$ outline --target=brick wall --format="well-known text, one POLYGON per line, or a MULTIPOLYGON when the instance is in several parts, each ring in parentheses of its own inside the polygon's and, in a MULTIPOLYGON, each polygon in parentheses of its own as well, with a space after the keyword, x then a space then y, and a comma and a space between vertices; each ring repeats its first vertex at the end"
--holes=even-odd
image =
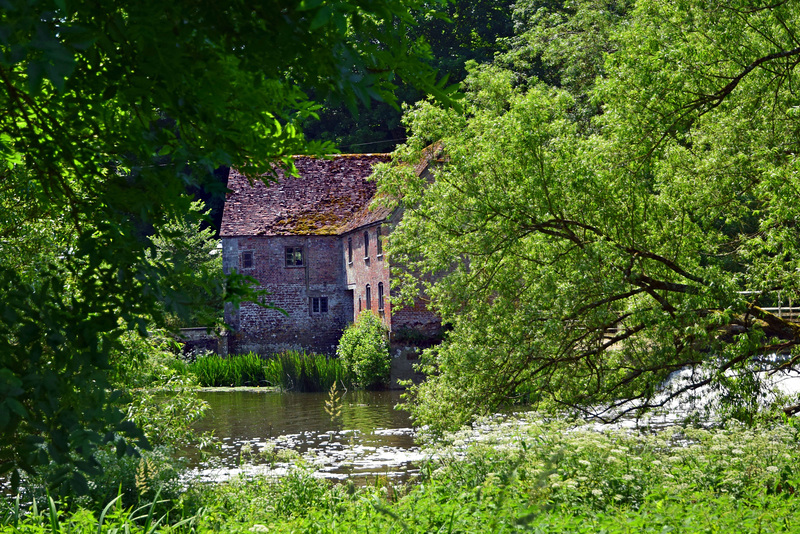
POLYGON ((223 238, 223 267, 226 273, 234 269, 259 281, 260 287, 271 293, 266 300, 287 313, 272 309, 265 309, 252 303, 242 303, 238 309, 228 306, 226 310, 226 321, 234 327, 230 350, 238 353, 252 351, 263 353, 270 353, 288 349, 303 349, 332 354, 344 328, 352 315, 352 298, 346 288, 342 257, 343 253, 341 239, 336 236, 282 236, 256 237, 223 238), (286 255, 288 246, 294 250, 303 249, 302 266, 287 265, 286 255), (312 313, 311 298, 327 299, 327 313, 312 313))
POLYGON ((387 225, 373 225, 368 227, 363 227, 342 236, 342 244, 347 286, 353 296, 353 313, 349 320, 354 321, 360 313, 369 309, 383 318, 386 325, 391 329, 392 323, 391 304, 389 300, 390 282, 389 267, 384 255, 378 253, 378 231, 385 238, 387 230, 387 225), (381 310, 380 291, 381 284, 383 288, 383 310, 381 310), (365 232, 368 236, 368 248, 365 248, 365 232), (370 289, 369 302, 367 296, 367 285, 370 289), (352 262, 350 251, 352 244, 352 262))

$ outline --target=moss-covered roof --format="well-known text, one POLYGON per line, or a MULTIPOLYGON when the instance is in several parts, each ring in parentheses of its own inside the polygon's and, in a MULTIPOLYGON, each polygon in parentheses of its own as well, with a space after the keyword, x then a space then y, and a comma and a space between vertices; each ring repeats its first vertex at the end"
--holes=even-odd
POLYGON ((390 161, 387 154, 353 154, 334 156, 330 159, 301 156, 295 157, 294 162, 300 177, 287 176, 279 170, 277 182, 266 184, 256 177, 252 182, 238 171, 231 169, 228 180, 228 194, 224 209, 220 235, 224 237, 292 235, 338 235, 355 228, 383 220, 388 215, 387 208, 368 209, 376 191, 375 183, 367 180, 375 164, 390 161))

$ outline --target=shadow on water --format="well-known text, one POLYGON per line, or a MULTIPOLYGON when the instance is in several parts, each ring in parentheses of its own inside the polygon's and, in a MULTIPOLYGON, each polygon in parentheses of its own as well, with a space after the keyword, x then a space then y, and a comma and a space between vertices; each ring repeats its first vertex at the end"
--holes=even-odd
POLYGON ((414 435, 408 413, 393 409, 399 401, 400 391, 357 391, 345 393, 341 399, 339 417, 333 418, 325 411, 328 393, 282 393, 273 391, 243 390, 219 392, 204 391, 199 394, 211 407, 205 418, 195 427, 198 432, 212 432, 221 443, 221 450, 205 461, 197 451, 185 451, 194 477, 207 481, 220 481, 240 473, 253 474, 280 474, 288 469, 290 457, 300 454, 309 457, 318 475, 333 479, 349 477, 357 481, 365 482, 380 476, 402 480, 417 471, 417 462, 421 460, 420 450, 414 443, 414 435))

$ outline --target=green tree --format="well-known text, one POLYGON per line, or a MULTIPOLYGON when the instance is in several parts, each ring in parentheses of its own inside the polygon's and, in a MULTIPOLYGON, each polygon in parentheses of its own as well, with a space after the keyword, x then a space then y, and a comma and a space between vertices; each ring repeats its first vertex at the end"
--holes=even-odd
MULTIPOLYGON (((349 101, 394 100, 392 79, 395 74, 436 96, 447 94, 431 68, 420 61, 426 45, 407 41, 407 26, 415 24, 409 12, 420 6, 419 0, 275 0, 256 4, 240 1, 217 3, 136 1, 107 3, 8 0, 0 10, 0 179, 3 190, 3 207, 14 206, 13 215, 2 214, 0 278, 0 474, 11 473, 13 482, 51 460, 63 466, 55 479, 69 480, 76 491, 87 491, 83 473, 98 469, 93 453, 102 442, 115 442, 119 454, 133 451, 130 440, 143 437, 117 408, 118 393, 108 384, 109 356, 123 332, 164 324, 162 302, 181 302, 181 296, 163 281, 175 269, 169 260, 154 260, 153 234, 190 211, 191 199, 181 194, 188 185, 209 183, 216 167, 235 165, 247 173, 271 172, 275 163, 291 169, 291 154, 331 152, 331 145, 306 142, 298 125, 319 109, 302 87, 312 88, 321 97, 334 93, 349 101), (22 228, 57 232, 44 255, 22 234, 22 228)), ((227 278, 226 298, 253 298, 241 277, 227 278)))
POLYGON ((405 115, 414 135, 394 156, 401 163, 428 158, 433 179, 413 173, 414 165, 397 165, 380 171, 380 188, 396 198, 403 197, 405 215, 390 243, 389 257, 404 268, 399 289, 409 299, 424 289, 435 308, 453 328, 443 345, 426 353, 428 381, 412 390, 414 415, 419 423, 456 425, 524 394, 553 408, 569 406, 612 420, 627 411, 658 407, 678 395, 706 386, 719 389, 727 399, 752 406, 765 385, 756 371, 791 368, 797 361, 800 325, 763 309, 780 291, 784 300, 798 301, 798 131, 800 115, 796 93, 800 47, 793 23, 800 14, 797 3, 640 0, 608 33, 614 52, 605 54, 600 75, 581 98, 570 88, 515 84, 516 74, 492 65, 474 70, 465 113, 422 103, 405 115), (576 111, 582 97, 600 106, 588 129, 576 111), (677 370, 686 370, 684 381, 664 390, 665 380, 677 370))
MULTIPOLYGON (((512 35, 511 0, 451 0, 441 7, 436 2, 423 4, 423 8, 415 15, 420 24, 409 28, 408 40, 412 42, 421 41, 430 44, 430 53, 425 61, 453 83, 462 82, 467 73, 465 67, 467 61, 487 61, 502 48, 498 40, 512 35)), ((389 152, 405 139, 406 131, 402 121, 402 109, 392 102, 378 102, 360 105, 356 108, 334 98, 328 98, 322 104, 319 120, 309 121, 305 130, 309 138, 332 141, 346 152, 389 152)), ((411 104, 427 96, 426 90, 399 75, 395 81, 398 86, 396 92, 399 103, 411 104)))
POLYGON ((360 387, 370 387, 387 383, 390 375, 391 360, 389 350, 388 331, 379 317, 368 311, 360 314, 355 323, 348 326, 341 337, 337 350, 337 354, 354 383, 360 387))
POLYGON ((195 201, 191 203, 189 212, 180 218, 176 218, 164 225, 152 238, 156 251, 153 259, 158 262, 167 262, 171 269, 161 282, 162 293, 170 298, 163 303, 167 316, 167 325, 173 328, 207 326, 205 327, 221 326, 224 297, 225 281, 222 268, 222 255, 211 226, 202 227, 201 222, 208 219, 210 210, 204 210, 202 201, 195 201))

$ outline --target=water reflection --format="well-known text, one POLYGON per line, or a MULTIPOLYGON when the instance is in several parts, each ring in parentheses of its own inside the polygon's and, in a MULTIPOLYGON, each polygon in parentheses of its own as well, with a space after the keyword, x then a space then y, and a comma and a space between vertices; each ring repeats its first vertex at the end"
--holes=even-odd
POLYGON ((196 428, 198 432, 212 431, 222 444, 222 450, 209 460, 202 460, 196 451, 186 451, 194 476, 206 481, 220 481, 242 472, 250 474, 281 474, 289 467, 290 450, 310 458, 319 475, 331 478, 353 477, 362 481, 379 476, 404 479, 416 470, 422 455, 414 442, 414 433, 407 413, 393 409, 399 401, 400 392, 347 392, 342 396, 340 416, 334 419, 325 411, 325 402, 329 397, 324 393, 281 393, 270 391, 244 390, 220 392, 201 392, 199 396, 210 404, 211 410, 196 428))

